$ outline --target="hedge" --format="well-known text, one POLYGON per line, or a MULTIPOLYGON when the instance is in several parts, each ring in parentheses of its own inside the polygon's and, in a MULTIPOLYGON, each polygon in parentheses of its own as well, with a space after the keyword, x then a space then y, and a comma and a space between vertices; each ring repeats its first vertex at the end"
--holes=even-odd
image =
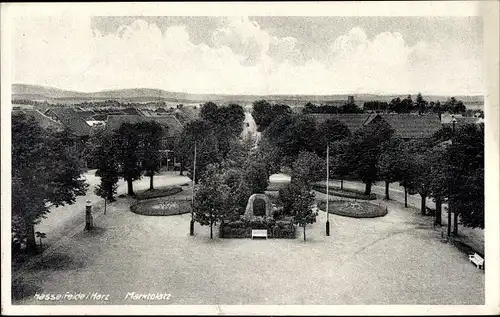
POLYGON ((267 230, 268 236, 270 238, 278 238, 293 239, 295 238, 296 228, 291 221, 284 221, 280 220, 276 221, 271 218, 265 218, 261 219, 258 218, 249 220, 244 219, 235 221, 222 223, 219 229, 219 238, 251 238, 251 233, 252 229, 256 229, 267 230))
MULTIPOLYGON (((339 200, 341 201, 329 201, 329 213, 347 217, 360 218, 371 218, 384 216, 388 213, 386 207, 372 204, 367 202, 361 202, 345 201, 339 200), (358 205, 362 208, 354 208, 354 204, 358 205)), ((324 210, 326 209, 326 202, 318 202, 318 208, 324 210)))
MULTIPOLYGON (((340 197, 357 199, 364 200, 376 200, 377 198, 376 194, 372 193, 368 195, 365 195, 365 194, 358 191, 352 190, 345 190, 347 189, 342 190, 337 187, 334 187, 330 185, 329 190, 329 195, 332 195, 340 197)), ((318 184, 314 184, 311 188, 319 192, 327 194, 326 193, 326 185, 318 184)))
POLYGON ((156 198, 164 197, 174 195, 182 191, 182 187, 160 187, 162 188, 157 188, 152 190, 148 190, 140 192, 137 193, 135 198, 138 200, 142 200, 156 198))

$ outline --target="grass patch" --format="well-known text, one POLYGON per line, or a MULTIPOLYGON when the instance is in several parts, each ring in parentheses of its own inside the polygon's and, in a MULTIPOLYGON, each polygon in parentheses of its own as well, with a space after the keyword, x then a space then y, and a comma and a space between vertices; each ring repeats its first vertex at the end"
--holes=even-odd
POLYGON ((136 197, 134 197, 138 200, 142 200, 156 198, 164 197, 174 195, 181 192, 183 188, 179 187, 159 187, 161 188, 156 188, 152 190, 147 190, 140 192, 136 193, 136 197))
MULTIPOLYGON (((385 207, 380 206, 365 202, 351 201, 329 201, 329 213, 347 217, 360 218, 368 218, 381 217, 386 215, 387 211, 385 207)), ((318 208, 324 210, 326 209, 326 202, 318 202, 318 208)))
POLYGON ((164 199, 158 198, 156 199, 152 199, 141 201, 136 204, 131 206, 131 211, 137 214, 151 216, 166 216, 183 214, 191 212, 191 202, 186 200, 178 200, 164 199))
MULTIPOLYGON (((341 190, 339 187, 330 185, 329 188, 329 195, 337 196, 340 197, 357 199, 364 200, 376 200, 377 198, 376 194, 372 193, 366 196, 363 192, 352 189, 345 189, 341 190)), ((322 193, 326 193, 326 185, 322 184, 313 184, 312 189, 322 193)))

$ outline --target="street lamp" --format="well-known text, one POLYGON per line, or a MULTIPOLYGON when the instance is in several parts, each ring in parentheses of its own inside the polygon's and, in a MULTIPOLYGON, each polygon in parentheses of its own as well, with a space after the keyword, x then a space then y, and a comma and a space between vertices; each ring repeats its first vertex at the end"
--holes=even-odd
POLYGON ((196 142, 195 140, 194 153, 193 169, 192 182, 192 199, 191 212, 190 231, 190 235, 193 236, 194 234, 194 203, 195 185, 196 165, 196 158, 197 152, 196 154, 197 146, 196 142))
POLYGON ((327 141, 327 168, 326 166, 327 171, 326 190, 326 199, 327 197, 326 204, 327 219, 326 224, 326 236, 330 236, 330 231, 329 212, 329 144, 327 141))
POLYGON ((87 200, 86 203, 86 209, 85 220, 86 218, 85 230, 91 230, 93 226, 92 223, 92 216, 91 212, 92 208, 92 205, 90 200, 87 200))
MULTIPOLYGON (((449 191, 448 198, 448 219, 447 236, 450 237, 451 235, 451 224, 452 220, 451 215, 452 210, 451 205, 451 188, 449 188, 448 191, 449 191)), ((453 140, 455 136, 455 126, 457 121, 454 115, 452 115, 452 121, 451 119, 452 125, 452 130, 451 145, 453 145, 453 140)), ((451 186, 451 184, 448 185, 451 186)), ((455 216, 456 218, 456 213, 455 216)))

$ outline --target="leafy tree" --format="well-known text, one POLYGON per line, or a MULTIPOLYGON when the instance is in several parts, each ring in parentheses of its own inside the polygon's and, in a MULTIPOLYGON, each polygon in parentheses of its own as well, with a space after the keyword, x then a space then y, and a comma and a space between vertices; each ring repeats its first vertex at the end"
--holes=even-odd
POLYGON ((448 148, 448 160, 450 168, 449 174, 450 194, 449 203, 453 212, 455 213, 454 228, 455 233, 457 233, 457 215, 460 215, 460 221, 464 226, 484 228, 484 125, 467 124, 458 129, 452 143, 448 148))
POLYGON ((136 128, 140 136, 140 146, 139 144, 142 162, 142 168, 145 172, 146 176, 150 177, 150 190, 154 189, 153 180, 154 175, 159 172, 159 165, 160 167, 162 141, 165 134, 164 128, 159 123, 152 121, 144 121, 137 124, 136 128))
POLYGON ((329 164, 330 170, 330 177, 334 177, 341 180, 341 189, 343 189, 343 179, 352 173, 353 165, 351 161, 349 161, 349 153, 350 141, 348 137, 344 139, 333 142, 330 148, 330 160, 329 164))
POLYGON ((418 109, 419 114, 422 114, 426 112, 426 110, 428 103, 429 102, 425 101, 421 94, 422 93, 418 93, 417 97, 415 102, 418 109))
POLYGON ((311 152, 304 151, 299 154, 297 158, 293 164, 291 177, 293 182, 297 183, 309 188, 310 184, 324 179, 325 175, 326 165, 324 160, 317 155, 311 152))
POLYGON ((201 119, 207 121, 213 122, 217 122, 218 118, 218 105, 213 102, 206 102, 201 106, 200 115, 201 119))
POLYGON ((447 151, 445 147, 437 145, 433 149, 432 156, 428 159, 431 166, 428 176, 430 183, 430 191, 429 195, 434 199, 436 205, 435 222, 436 225, 442 225, 442 204, 446 201, 449 194, 449 186, 448 182, 449 166, 447 155, 447 151))
POLYGON ((241 168, 234 167, 230 168, 225 168, 221 170, 223 183, 228 186, 229 190, 228 198, 226 202, 225 215, 227 218, 237 220, 240 215, 244 214, 248 200, 252 192, 245 178, 244 172, 241 168))
POLYGON ((103 129, 96 133, 89 142, 94 142, 95 144, 92 155, 94 158, 96 170, 96 176, 100 176, 100 182, 95 191, 97 195, 111 202, 115 200, 114 198, 117 188, 117 183, 119 178, 120 168, 117 156, 118 151, 116 147, 117 144, 113 142, 113 135, 107 130, 103 129))
POLYGON ((47 131, 42 129, 33 118, 22 114, 13 114, 12 119, 12 224, 13 236, 21 240, 26 238, 27 252, 36 252, 36 247, 34 225, 40 222, 50 210, 50 204, 56 207, 74 203, 77 196, 85 195, 87 185, 81 177, 80 166, 75 149, 75 140, 67 130, 61 132, 47 131))
POLYGON ((411 150, 413 153, 412 168, 414 172, 414 176, 410 185, 411 190, 417 192, 421 197, 421 214, 426 216, 426 199, 431 193, 431 179, 428 177, 431 173, 431 168, 430 159, 434 154, 433 149, 428 147, 424 142, 418 141, 414 141, 410 146, 411 150))
POLYGON ((307 114, 313 113, 317 113, 318 111, 318 106, 310 102, 309 102, 305 104, 303 110, 302 108, 302 113, 307 114))
POLYGON ((120 175, 127 183, 127 192, 130 197, 135 195, 133 188, 133 181, 140 179, 143 169, 142 161, 143 159, 140 150, 141 137, 136 125, 127 122, 122 124, 115 132, 113 141, 116 146, 117 154, 117 158, 120 165, 120 175))
POLYGON ((286 115, 290 115, 292 112, 290 106, 280 104, 276 105, 272 105, 268 102, 264 100, 260 100, 253 103, 252 115, 258 127, 258 132, 262 132, 276 119, 282 116, 286 115))
POLYGON ((221 161, 217 140, 213 126, 209 122, 201 120, 196 120, 187 124, 182 131, 179 144, 179 155, 182 161, 182 164, 190 171, 190 176, 191 178, 194 165, 194 154, 195 142, 197 151, 196 160, 196 177, 195 182, 197 183, 202 176, 207 166, 210 164, 220 163, 221 161))
POLYGON ((318 126, 317 131, 317 139, 318 147, 317 152, 320 156, 325 157, 327 144, 331 144, 335 142, 346 138, 351 136, 351 132, 347 126, 339 121, 334 119, 327 119, 318 126))
POLYGON ((195 215, 195 221, 199 222, 202 226, 206 225, 210 226, 210 239, 213 239, 213 225, 224 219, 225 213, 230 191, 230 187, 224 184, 222 175, 219 170, 220 166, 211 164, 206 167, 199 187, 196 191, 193 208, 195 215))
POLYGON ((267 188, 269 184, 269 176, 270 176, 267 172, 266 166, 260 162, 250 162, 249 165, 245 166, 245 180, 252 194, 255 193, 263 193, 267 188))
POLYGON ((378 180, 378 169, 377 167, 379 158, 382 151, 382 144, 391 138, 394 131, 385 121, 381 121, 366 126, 354 133, 352 137, 349 138, 349 145, 345 154, 340 157, 345 161, 342 164, 348 165, 354 176, 365 183, 365 194, 368 195, 371 193, 371 185, 378 180))
POLYGON ((315 121, 310 117, 302 115, 287 115, 280 117, 271 123, 265 133, 265 137, 269 140, 271 144, 279 148, 280 151, 283 156, 281 164, 290 167, 300 151, 315 151, 317 148, 317 137, 315 121))
POLYGON ((283 154, 281 149, 274 145, 265 137, 259 144, 259 146, 256 150, 255 154, 252 156, 254 160, 259 162, 265 165, 266 169, 268 175, 271 175, 280 171, 282 158, 283 158, 283 154))
POLYGON ((306 225, 311 224, 316 222, 317 213, 313 212, 312 207, 314 200, 314 196, 307 187, 301 185, 296 183, 289 183, 288 185, 279 191, 279 199, 283 205, 285 213, 293 216, 293 222, 303 228, 304 242, 306 239, 306 225))
POLYGON ((390 183, 398 181, 402 179, 403 170, 403 166, 402 166, 404 158, 401 154, 402 150, 405 145, 403 140, 397 136, 393 135, 389 140, 383 143, 382 147, 382 151, 379 158, 378 163, 378 171, 380 179, 385 180, 385 199, 389 200, 389 189, 390 183))

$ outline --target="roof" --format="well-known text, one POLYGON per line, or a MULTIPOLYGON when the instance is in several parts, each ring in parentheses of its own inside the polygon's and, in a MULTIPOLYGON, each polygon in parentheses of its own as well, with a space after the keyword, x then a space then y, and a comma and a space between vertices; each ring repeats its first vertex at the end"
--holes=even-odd
POLYGON ((30 109, 22 109, 20 110, 14 110, 13 113, 23 113, 27 116, 29 116, 33 117, 40 126, 45 129, 49 128, 53 128, 57 130, 61 130, 65 127, 60 123, 45 115, 39 111, 38 110, 30 109))
POLYGON ((175 117, 171 115, 167 116, 162 116, 146 117, 138 115, 113 115, 108 117, 106 126, 112 130, 118 129, 123 123, 130 123, 132 124, 140 122, 149 121, 154 121, 160 124, 165 127, 169 127, 168 128, 167 132, 169 137, 180 133, 183 127, 181 123, 175 117))
MULTIPOLYGON (((456 121, 456 126, 462 126, 468 124, 477 124, 485 121, 480 118, 476 117, 455 117, 456 121)), ((451 126, 452 124, 451 118, 448 120, 442 120, 442 124, 446 126, 451 126)))
POLYGON ((336 120, 346 125, 351 132, 361 129, 366 121, 370 118, 370 114, 308 114, 317 122, 315 123, 320 124, 328 120, 332 120, 330 119, 336 120))
POLYGON ((84 121, 86 121, 92 118, 93 115, 95 114, 94 111, 88 110, 82 110, 80 111, 76 111, 76 114, 81 117, 84 121))
MULTIPOLYGON (((424 115, 412 114, 380 114, 377 115, 387 122, 395 131, 396 135, 402 138, 429 138, 442 127, 441 121, 437 115, 433 114, 424 115)), ((369 124, 375 117, 373 117, 364 124, 369 124)))
POLYGON ((74 109, 68 108, 51 108, 46 111, 45 114, 52 114, 66 127, 70 130, 77 136, 89 136, 91 128, 85 121, 74 109))

